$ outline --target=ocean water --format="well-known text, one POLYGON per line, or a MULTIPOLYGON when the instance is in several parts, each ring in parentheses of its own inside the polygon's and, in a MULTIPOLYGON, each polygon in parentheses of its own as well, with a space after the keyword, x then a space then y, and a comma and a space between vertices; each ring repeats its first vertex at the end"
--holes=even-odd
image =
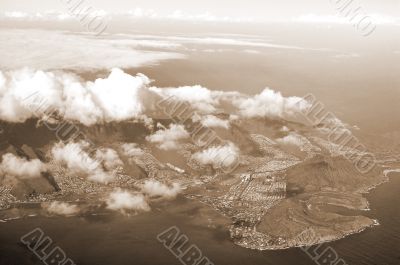
MULTIPOLYGON (((228 230, 216 220, 217 225, 211 226, 206 214, 200 210, 198 204, 181 199, 175 206, 156 208, 151 212, 134 216, 108 215, 62 218, 33 217, 0 223, 0 265, 43 264, 40 260, 19 242, 21 236, 39 226, 53 241, 53 244, 61 247, 76 264, 117 265, 129 264, 146 265, 158 265, 181 264, 179 260, 157 240, 157 235, 171 226, 175 226, 190 239, 186 246, 196 245, 214 264, 228 265, 237 264, 262 265, 300 265, 317 264, 299 248, 273 251, 260 251, 245 249, 234 245, 229 238, 228 230)), ((380 225, 368 229, 362 232, 334 242, 323 244, 319 250, 323 250, 331 246, 347 264, 384 265, 400 265, 400 213, 399 209, 400 201, 400 173, 391 173, 389 182, 383 184, 370 192, 367 196, 370 202, 371 211, 365 212, 368 216, 379 220, 380 225)))

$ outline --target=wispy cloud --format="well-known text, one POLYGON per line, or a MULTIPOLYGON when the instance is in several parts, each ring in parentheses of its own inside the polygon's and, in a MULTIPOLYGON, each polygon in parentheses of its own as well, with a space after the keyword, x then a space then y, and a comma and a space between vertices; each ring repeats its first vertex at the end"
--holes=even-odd
MULTIPOLYGON (((257 22, 254 18, 248 17, 219 16, 215 15, 210 12, 196 13, 189 13, 178 9, 172 12, 165 14, 160 13, 153 9, 146 9, 138 7, 134 9, 123 12, 107 12, 103 10, 99 10, 90 15, 94 16, 95 15, 110 19, 116 18, 133 19, 169 20, 182 21, 224 22, 229 23, 257 22)), ((43 12, 36 12, 32 13, 16 11, 9 11, 0 13, 0 18, 4 19, 35 20, 54 20, 58 21, 69 20, 73 20, 74 16, 70 13, 66 12, 59 12, 50 10, 43 12)))
POLYGON ((16 30, 0 29, 0 36, 0 68, 4 70, 7 69, 16 69, 27 67, 44 70, 51 69, 73 69, 77 70, 88 69, 109 69, 115 67, 128 68, 156 64, 163 60, 172 59, 183 59, 184 55, 174 52, 163 50, 168 43, 160 41, 116 41, 111 38, 94 38, 88 35, 80 34, 69 34, 65 32, 40 30, 16 30), (144 51, 145 48, 153 48, 158 46, 158 50, 144 51))
MULTIPOLYGON (((349 24, 353 23, 349 20, 349 18, 337 15, 329 15, 309 14, 305 14, 307 15, 303 15, 290 19, 294 22, 311 23, 318 23, 339 24, 349 24)), ((375 24, 386 25, 395 25, 399 26, 400 24, 400 17, 397 17, 379 14, 370 14, 369 17, 373 20, 375 24)))
MULTIPOLYGON (((348 19, 336 15, 320 14, 305 14, 297 16, 278 17, 276 16, 252 17, 247 16, 224 16, 213 14, 212 12, 192 13, 177 9, 169 13, 163 13, 154 9, 138 7, 124 12, 107 12, 103 10, 98 10, 94 13, 88 15, 94 15, 111 20, 115 19, 136 20, 154 20, 159 21, 168 20, 173 21, 202 22, 239 23, 288 23, 292 22, 323 23, 333 23, 338 24, 349 23, 348 19)), ((76 19, 70 13, 51 10, 40 12, 23 12, 16 10, 11 10, 0 13, 0 19, 12 20, 61 21, 71 20, 76 19)), ((387 24, 400 25, 400 17, 377 13, 369 14, 376 24, 387 24)))

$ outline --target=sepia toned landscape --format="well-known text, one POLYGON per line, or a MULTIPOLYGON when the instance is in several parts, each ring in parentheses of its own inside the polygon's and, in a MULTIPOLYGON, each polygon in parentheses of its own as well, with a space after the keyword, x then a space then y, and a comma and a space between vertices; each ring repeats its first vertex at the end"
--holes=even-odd
POLYGON ((44 2, 40 8, 27 0, 0 2, 0 264, 64 264, 182 264, 186 265, 237 264, 369 264, 399 264, 400 232, 399 228, 400 148, 400 81, 398 74, 400 67, 399 5, 394 0, 383 4, 373 0, 359 2, 331 1, 324 3, 313 1, 278 3, 254 0, 249 3, 217 3, 173 0, 170 4, 153 1, 117 1, 113 4, 103 1, 75 1, 44 2))

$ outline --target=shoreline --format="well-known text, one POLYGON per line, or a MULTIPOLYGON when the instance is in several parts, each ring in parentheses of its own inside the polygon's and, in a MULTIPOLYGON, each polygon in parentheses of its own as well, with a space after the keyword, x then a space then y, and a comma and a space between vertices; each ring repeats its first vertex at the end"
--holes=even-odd
MULTIPOLYGON (((361 233, 367 229, 376 226, 380 226, 379 219, 374 219, 368 218, 372 220, 372 224, 350 232, 344 234, 339 237, 333 239, 325 240, 321 240, 317 242, 310 244, 300 244, 293 246, 278 246, 274 245, 262 247, 258 247, 253 245, 247 245, 233 241, 238 246, 249 249, 262 251, 275 250, 281 250, 294 248, 298 248, 316 245, 337 241, 345 238, 349 236, 361 233)), ((373 185, 366 190, 362 191, 358 191, 358 193, 363 194, 370 194, 370 192, 374 190, 380 186, 386 183, 390 182, 391 173, 400 173, 400 168, 396 168, 394 169, 387 169, 383 171, 382 178, 384 179, 378 183, 373 185)), ((366 209, 359 209, 362 211, 370 211, 370 208, 366 209)), ((367 197, 368 206, 370 207, 370 202, 367 197)), ((262 233, 255 231, 255 233, 262 233)))

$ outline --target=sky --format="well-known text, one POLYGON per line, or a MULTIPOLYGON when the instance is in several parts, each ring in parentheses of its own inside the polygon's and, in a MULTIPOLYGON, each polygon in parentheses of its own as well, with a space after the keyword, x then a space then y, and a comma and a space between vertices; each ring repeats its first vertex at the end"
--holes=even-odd
MULTIPOLYGON (((331 16, 336 14, 335 5, 339 2, 354 1, 352 5, 362 7, 365 12, 371 14, 377 14, 383 16, 399 16, 400 12, 400 0, 278 0, 204 0, 130 0, 84 0, 86 6, 112 13, 115 12, 124 12, 138 8, 146 9, 153 9, 158 15, 167 15, 179 10, 185 13, 194 15, 199 14, 209 13, 216 16, 240 17, 244 18, 273 20, 277 19, 297 17, 312 14, 320 16, 331 16)), ((64 12, 68 1, 76 2, 79 0, 42 0, 38 1, 26 0, 0 0, 0 12, 20 11, 21 12, 42 12, 52 10, 59 12, 64 12)))

